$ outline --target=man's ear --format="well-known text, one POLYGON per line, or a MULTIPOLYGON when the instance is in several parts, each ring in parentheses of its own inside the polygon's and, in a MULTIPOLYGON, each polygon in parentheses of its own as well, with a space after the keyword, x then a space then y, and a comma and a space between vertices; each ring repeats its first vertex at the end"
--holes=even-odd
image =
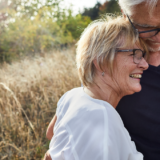
POLYGON ((99 72, 103 72, 99 65, 98 64, 96 58, 95 60, 94 58, 93 63, 95 67, 99 72))

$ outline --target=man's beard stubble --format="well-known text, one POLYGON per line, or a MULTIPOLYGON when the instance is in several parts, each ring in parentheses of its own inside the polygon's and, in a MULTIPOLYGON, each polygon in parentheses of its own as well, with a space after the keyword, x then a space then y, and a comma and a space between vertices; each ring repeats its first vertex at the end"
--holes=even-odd
MULTIPOLYGON (((148 43, 148 48, 150 52, 156 52, 160 51, 160 43, 158 43, 159 45, 159 47, 154 47, 156 48, 150 47, 150 45, 148 43)), ((154 42, 155 41, 149 38, 147 40, 154 42)))
POLYGON ((156 48, 156 49, 149 46, 148 47, 149 51, 152 52, 156 52, 160 51, 160 47, 156 48))

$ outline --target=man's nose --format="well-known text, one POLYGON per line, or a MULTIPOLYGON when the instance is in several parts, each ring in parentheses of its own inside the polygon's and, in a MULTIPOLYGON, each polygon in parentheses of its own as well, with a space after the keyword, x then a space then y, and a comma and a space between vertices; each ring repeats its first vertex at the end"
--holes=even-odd
POLYGON ((147 70, 149 66, 147 62, 143 57, 142 59, 138 65, 138 66, 144 70, 147 70))

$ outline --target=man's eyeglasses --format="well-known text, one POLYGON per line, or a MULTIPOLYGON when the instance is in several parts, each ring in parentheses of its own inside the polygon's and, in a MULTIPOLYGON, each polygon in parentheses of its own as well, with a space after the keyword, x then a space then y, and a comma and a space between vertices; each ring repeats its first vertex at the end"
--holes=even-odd
POLYGON ((139 64, 143 57, 144 58, 146 54, 146 52, 145 52, 140 49, 131 49, 127 50, 128 49, 124 50, 116 50, 116 52, 133 52, 133 61, 135 64, 139 64))
POLYGON ((138 28, 137 30, 131 21, 128 15, 126 16, 128 17, 130 24, 131 22, 131 24, 135 31, 139 33, 139 37, 144 38, 149 38, 154 36, 158 34, 160 30, 160 28, 157 28, 152 30, 142 31, 138 31, 138 28))

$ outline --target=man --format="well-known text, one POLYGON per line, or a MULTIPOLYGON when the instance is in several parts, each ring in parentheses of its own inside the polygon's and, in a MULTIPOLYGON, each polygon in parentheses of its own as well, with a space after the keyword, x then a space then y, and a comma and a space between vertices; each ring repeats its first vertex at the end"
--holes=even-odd
POLYGON ((141 80, 142 87, 142 91, 133 95, 127 96, 122 99, 118 105, 117 110, 121 116, 125 126, 129 132, 133 141, 136 143, 137 150, 143 153, 144 157, 144 160, 160 160, 160 32, 159 34, 160 28, 160 0, 118 0, 125 17, 129 19, 131 24, 135 30, 139 32, 139 36, 145 40, 148 45, 150 53, 149 52, 149 57, 148 61, 150 65, 148 70, 144 72, 143 77, 141 80))

